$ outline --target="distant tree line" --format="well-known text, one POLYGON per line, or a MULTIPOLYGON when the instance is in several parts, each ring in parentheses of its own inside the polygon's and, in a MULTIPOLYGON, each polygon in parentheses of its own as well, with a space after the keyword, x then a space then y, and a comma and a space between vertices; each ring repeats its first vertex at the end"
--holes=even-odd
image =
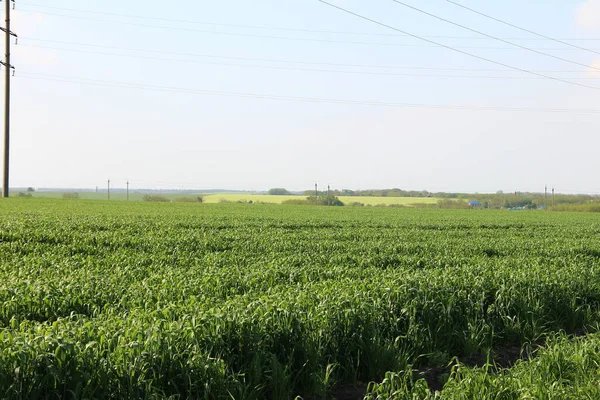
MULTIPOLYGON (((318 191, 318 197, 337 196, 356 197, 360 196, 369 197, 399 197, 422 198, 435 198, 444 200, 453 199, 453 201, 460 200, 460 203, 450 203, 446 201, 442 201, 438 206, 440 208, 461 208, 468 207, 468 202, 475 201, 479 202, 483 208, 502 209, 517 208, 535 209, 542 206, 547 207, 563 205, 575 205, 596 204, 600 203, 600 196, 585 195, 581 194, 577 195, 557 194, 553 196, 550 192, 546 195, 543 193, 517 192, 505 193, 502 190, 495 193, 482 194, 454 193, 405 190, 395 188, 391 189, 355 190, 341 189, 343 190, 318 191)), ((315 190, 307 190, 303 192, 307 196, 315 196, 315 190)))
POLYGON ((546 194, 542 193, 516 192, 505 193, 500 191, 495 194, 460 194, 459 198, 469 199, 471 201, 479 201, 485 208, 500 209, 518 208, 535 209, 539 207, 549 207, 563 205, 576 205, 597 203, 600 202, 600 197, 588 195, 577 195, 557 194, 553 197, 551 193, 546 194))
POLYGON ((291 195, 292 193, 287 190, 288 189, 282 188, 273 188, 268 191, 269 196, 270 195, 291 195))
MULTIPOLYGON (((351 197, 355 196, 376 197, 412 197, 425 198, 429 197, 444 198, 458 198, 459 194, 457 193, 430 192, 425 190, 419 191, 411 191, 395 188, 391 189, 382 189, 360 190, 351 190, 347 189, 337 190, 330 190, 329 194, 333 196, 344 196, 351 197)), ((315 196, 315 190, 307 190, 303 193, 308 196, 315 196)), ((319 191, 319 196, 327 195, 327 191, 319 191)))
POLYGON ((309 196, 304 199, 299 198, 297 199, 291 199, 283 201, 282 204, 295 205, 311 205, 328 206, 341 207, 345 205, 338 197, 331 195, 332 196, 323 195, 317 197, 313 196, 309 196))

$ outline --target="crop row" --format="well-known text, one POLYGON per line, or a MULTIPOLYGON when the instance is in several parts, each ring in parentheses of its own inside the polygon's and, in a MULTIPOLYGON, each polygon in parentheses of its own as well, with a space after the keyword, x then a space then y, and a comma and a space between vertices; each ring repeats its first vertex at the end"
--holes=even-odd
POLYGON ((548 336, 560 330, 575 332, 600 322, 600 219, 589 215, 523 214, 381 209, 330 210, 318 208, 246 205, 130 204, 75 203, 55 200, 11 201, 0 210, 0 398, 173 398, 281 399, 330 393, 336 386, 382 380, 386 373, 482 353, 497 346, 518 345, 548 336))
POLYGON ((380 384, 371 384, 365 400, 404 399, 436 400, 453 399, 478 400, 507 399, 562 399, 566 400, 595 399, 600 398, 600 389, 598 373, 600 362, 600 336, 596 333, 585 337, 571 338, 567 335, 561 334, 550 337, 545 346, 537 351, 534 357, 519 360, 510 368, 499 368, 492 363, 479 367, 470 368, 458 363, 453 366, 443 390, 432 394, 425 379, 415 380, 415 371, 408 369, 402 372, 387 373, 385 378, 380 384))

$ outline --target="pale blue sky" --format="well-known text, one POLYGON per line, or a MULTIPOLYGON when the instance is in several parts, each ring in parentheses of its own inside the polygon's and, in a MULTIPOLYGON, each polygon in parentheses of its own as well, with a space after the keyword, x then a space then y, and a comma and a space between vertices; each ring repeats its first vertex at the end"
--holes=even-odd
MULTIPOLYGON (((407 37, 329 7, 315 0, 179 0, 169 7, 160 1, 18 0, 13 28, 21 38, 12 58, 18 72, 13 81, 13 125, 11 186, 102 187, 108 178, 120 188, 129 180, 133 187, 263 189, 282 186, 291 189, 308 189, 316 182, 338 188, 358 189, 391 187, 451 191, 542 190, 545 183, 563 192, 600 192, 597 172, 600 168, 600 114, 466 110, 379 106, 259 99, 255 95, 435 105, 600 110, 600 92, 519 73, 407 37), (199 90, 253 95, 249 97, 199 94, 199 90), (117 82, 150 86, 151 90, 133 89, 117 82), (79 78, 94 80, 94 85, 69 82, 79 78), (430 68, 436 69, 380 68, 375 66, 430 68), (337 34, 313 31, 351 32, 360 34, 337 34), (248 58, 299 62, 253 61, 248 58), (232 24, 274 29, 244 28, 232 24), (349 67, 358 64, 372 67, 349 67)), ((332 0, 338 5, 396 27, 504 63, 531 70, 558 71, 544 73, 600 88, 599 71, 545 57, 470 33, 387 0, 332 0)), ((462 4, 541 33, 600 51, 600 0, 473 1, 461 0, 462 4)), ((586 65, 600 66, 600 55, 544 40, 478 16, 442 0, 404 0, 409 4, 482 31, 586 65)))

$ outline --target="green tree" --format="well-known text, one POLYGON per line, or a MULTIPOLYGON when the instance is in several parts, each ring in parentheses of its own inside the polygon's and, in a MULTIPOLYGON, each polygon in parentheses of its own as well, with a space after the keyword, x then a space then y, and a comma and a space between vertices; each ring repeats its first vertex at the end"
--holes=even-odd
POLYGON ((167 197, 160 195, 152 195, 148 194, 143 196, 143 201, 148 202, 170 202, 170 201, 167 197))
POLYGON ((273 188, 268 191, 269 196, 270 195, 289 195, 291 194, 287 189, 283 188, 273 188))
POLYGON ((314 196, 310 196, 305 200, 309 203, 307 204, 312 204, 324 206, 343 206, 345 205, 338 197, 334 196, 320 196, 316 198, 314 196))

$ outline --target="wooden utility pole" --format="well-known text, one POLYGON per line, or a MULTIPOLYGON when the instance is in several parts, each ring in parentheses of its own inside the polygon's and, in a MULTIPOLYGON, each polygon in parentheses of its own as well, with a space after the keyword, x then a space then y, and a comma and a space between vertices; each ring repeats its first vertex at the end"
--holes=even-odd
POLYGON ((4 137, 3 179, 2 197, 7 198, 9 197, 9 171, 10 139, 10 97, 11 69, 15 70, 11 63, 10 41, 12 36, 16 38, 18 36, 10 30, 10 24, 11 20, 10 16, 11 6, 11 0, 5 0, 5 27, 0 29, 5 32, 5 60, 0 62, 5 68, 5 104, 4 137))
POLYGON ((129 181, 127 181, 127 201, 129 201, 129 181))
POLYGON ((318 185, 319 184, 315 183, 315 204, 319 203, 318 202, 318 185))
POLYGON ((548 195, 547 184, 545 187, 545 195, 544 199, 545 203, 545 207, 547 210, 548 205, 547 196, 548 195))
POLYGON ((556 206, 555 205, 555 190, 556 189, 552 188, 552 207, 556 206))
POLYGON ((108 180, 107 191, 107 197, 109 201, 110 199, 110 179, 108 180))

